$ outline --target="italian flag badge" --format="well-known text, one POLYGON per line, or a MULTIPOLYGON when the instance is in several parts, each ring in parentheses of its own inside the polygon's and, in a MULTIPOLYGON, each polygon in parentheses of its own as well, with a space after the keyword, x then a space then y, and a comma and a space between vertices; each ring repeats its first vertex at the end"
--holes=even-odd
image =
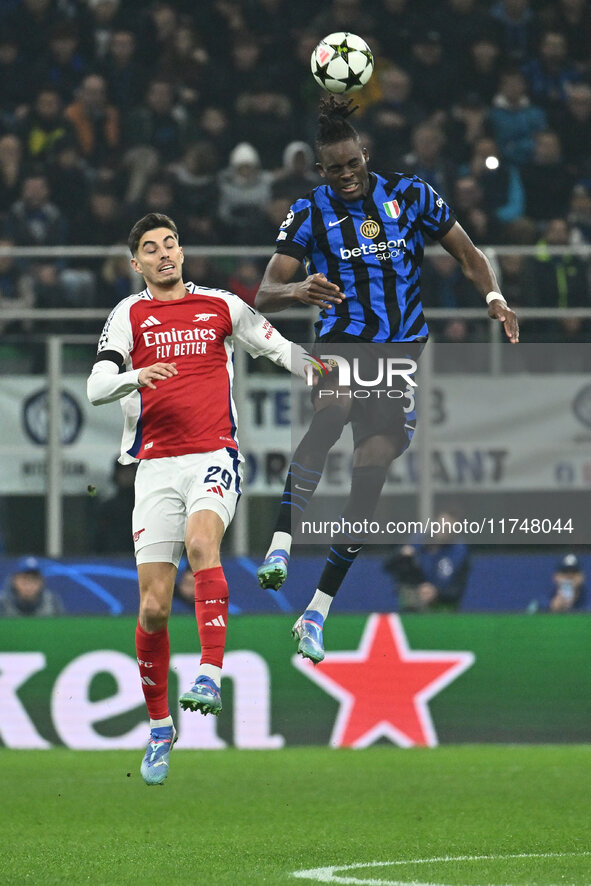
POLYGON ((398 218, 401 212, 399 205, 396 199, 391 201, 385 202, 384 201, 383 205, 387 215, 394 219, 398 218))

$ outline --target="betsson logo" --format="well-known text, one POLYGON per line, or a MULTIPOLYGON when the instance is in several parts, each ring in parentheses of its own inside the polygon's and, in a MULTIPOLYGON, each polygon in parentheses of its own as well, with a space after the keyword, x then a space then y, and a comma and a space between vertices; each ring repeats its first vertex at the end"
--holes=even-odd
POLYGON ((351 249, 341 247, 340 252, 340 257, 345 260, 363 255, 375 255, 381 261, 399 256, 402 250, 407 248, 406 239, 402 238, 397 240, 393 239, 386 241, 381 241, 378 243, 362 244, 358 247, 351 249))
POLYGON ((152 331, 143 332, 144 341, 146 346, 151 347, 149 346, 196 341, 213 341, 217 338, 215 329, 196 327, 189 328, 180 330, 175 328, 167 331, 156 332, 152 331))

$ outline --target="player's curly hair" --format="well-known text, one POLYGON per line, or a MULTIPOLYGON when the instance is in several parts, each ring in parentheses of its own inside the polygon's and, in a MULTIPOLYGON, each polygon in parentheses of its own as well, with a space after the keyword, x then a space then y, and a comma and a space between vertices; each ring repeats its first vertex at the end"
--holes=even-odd
POLYGON ((351 139, 359 141, 359 133, 347 119, 359 106, 352 105, 353 99, 344 100, 332 95, 321 100, 319 108, 318 122, 315 143, 315 147, 317 154, 321 148, 327 145, 351 139))

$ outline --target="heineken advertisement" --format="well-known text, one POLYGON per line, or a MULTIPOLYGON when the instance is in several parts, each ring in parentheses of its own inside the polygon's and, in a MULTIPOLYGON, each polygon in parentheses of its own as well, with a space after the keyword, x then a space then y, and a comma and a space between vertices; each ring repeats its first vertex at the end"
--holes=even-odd
MULTIPOLYGON (((177 696, 192 683, 200 663, 195 619, 179 615, 171 620, 171 708, 180 733, 178 748, 220 749, 226 747, 268 749, 305 744, 364 747, 380 742, 400 747, 427 746, 453 742, 585 742, 591 739, 591 671, 589 653, 590 619, 584 615, 413 615, 331 615, 325 630, 327 659, 316 668, 296 656, 290 634, 293 616, 236 616, 230 621, 223 685, 223 711, 218 718, 179 711, 177 696)), ((48 748, 61 745, 77 749, 141 748, 146 741, 147 722, 133 646, 135 618, 94 617, 47 620, 4 620, 0 625, 0 744, 13 748, 48 748)))

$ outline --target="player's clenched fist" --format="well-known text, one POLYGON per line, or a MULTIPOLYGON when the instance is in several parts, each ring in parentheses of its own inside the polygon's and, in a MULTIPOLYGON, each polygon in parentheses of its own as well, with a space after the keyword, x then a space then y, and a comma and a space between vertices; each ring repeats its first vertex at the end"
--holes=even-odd
POLYGON ((156 388, 154 381, 164 380, 178 374, 176 367, 176 362, 168 363, 162 363, 160 362, 144 368, 139 372, 138 379, 141 386, 145 386, 155 390, 156 388))
POLYGON ((310 304, 325 309, 331 308, 333 303, 339 304, 343 300, 344 295, 336 284, 332 283, 321 273, 316 273, 309 276, 303 281, 297 284, 296 296, 298 300, 305 304, 310 304))

